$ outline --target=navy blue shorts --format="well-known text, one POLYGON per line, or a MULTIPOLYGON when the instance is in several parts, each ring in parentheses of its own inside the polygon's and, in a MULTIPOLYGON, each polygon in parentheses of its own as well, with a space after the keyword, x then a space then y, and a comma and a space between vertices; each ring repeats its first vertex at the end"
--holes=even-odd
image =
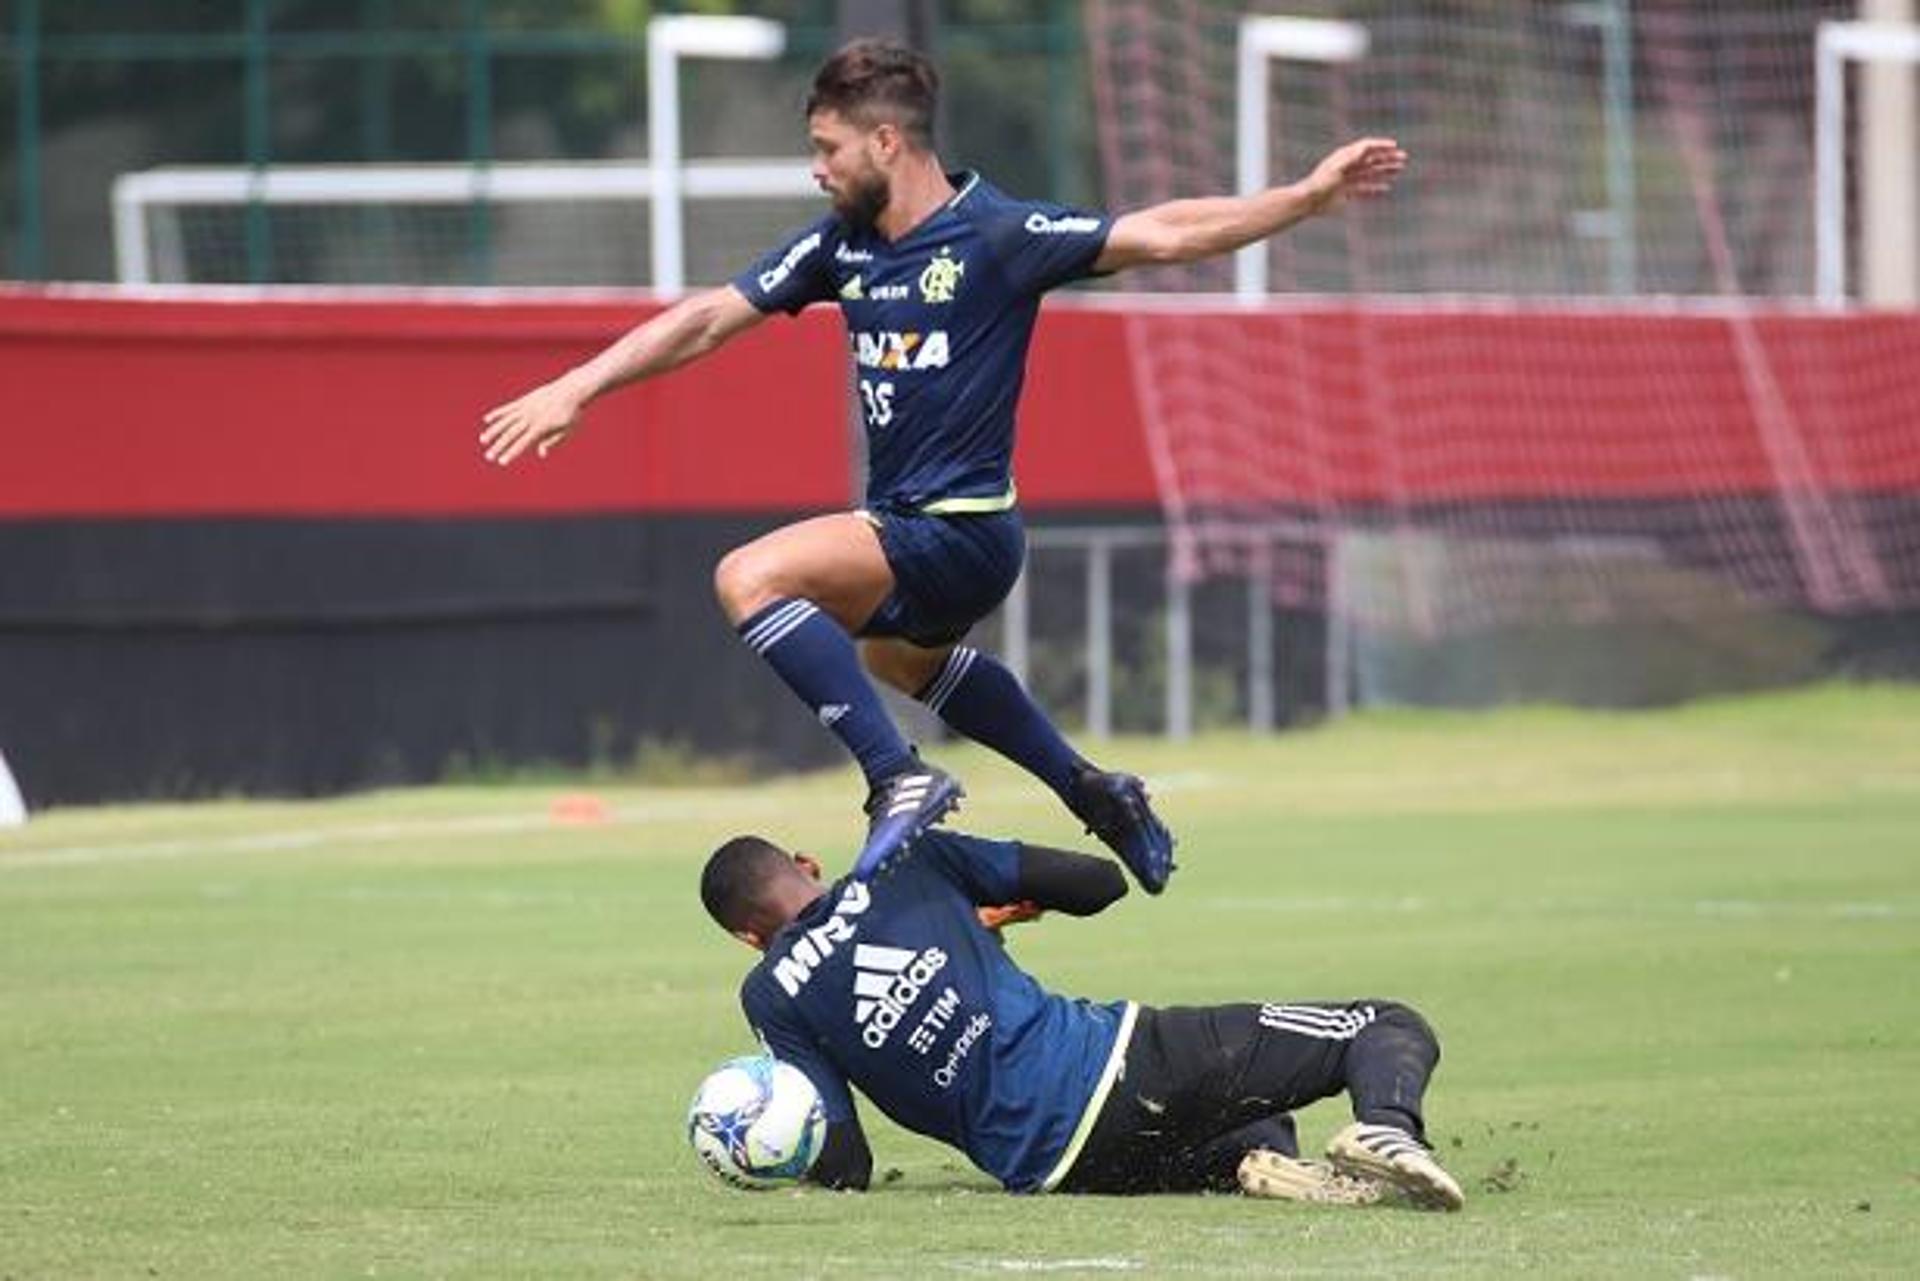
POLYGON ((883 550, 895 579, 895 588, 860 631, 863 636, 902 638, 922 647, 939 648, 956 642, 1005 599, 1020 575, 1025 551, 1024 525, 1018 510, 977 514, 933 515, 917 511, 884 509, 865 513, 876 524, 883 550))

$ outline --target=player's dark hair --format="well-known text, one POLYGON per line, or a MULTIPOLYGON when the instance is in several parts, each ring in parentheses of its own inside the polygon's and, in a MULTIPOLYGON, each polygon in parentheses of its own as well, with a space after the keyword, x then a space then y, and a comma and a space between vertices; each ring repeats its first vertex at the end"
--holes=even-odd
POLYGON ((880 39, 866 38, 849 42, 829 58, 817 72, 806 105, 806 115, 828 109, 862 128, 871 129, 882 123, 894 123, 914 146, 923 150, 931 149, 940 78, 930 60, 915 50, 880 39))
POLYGON ((710 856, 702 875, 700 889, 703 904, 711 917, 725 930, 734 932, 745 928, 765 885, 790 860, 786 852, 772 842, 756 836, 744 835, 728 840, 710 856))

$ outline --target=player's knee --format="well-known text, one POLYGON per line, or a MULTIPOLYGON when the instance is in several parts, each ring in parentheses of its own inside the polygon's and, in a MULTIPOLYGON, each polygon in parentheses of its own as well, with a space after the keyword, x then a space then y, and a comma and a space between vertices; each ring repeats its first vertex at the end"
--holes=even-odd
POLYGON ((1395 1028, 1428 1046, 1437 1062, 1440 1050, 1440 1043, 1436 1032, 1426 1018, 1413 1007, 1399 1002, 1387 1001, 1372 1002, 1376 1012, 1376 1023, 1395 1028))
POLYGON ((714 571, 714 586, 716 597, 731 620, 738 623, 778 598, 777 584, 766 560, 751 547, 734 548, 721 558, 714 571))

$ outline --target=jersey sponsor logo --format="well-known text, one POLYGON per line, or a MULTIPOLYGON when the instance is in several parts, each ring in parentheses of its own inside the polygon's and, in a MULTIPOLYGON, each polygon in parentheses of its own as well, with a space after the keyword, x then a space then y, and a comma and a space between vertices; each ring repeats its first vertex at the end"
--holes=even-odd
POLYGON ((864 298, 862 276, 854 275, 839 289, 839 297, 844 300, 852 301, 864 298))
POLYGON ((948 247, 942 246, 922 271, 918 281, 923 300, 929 304, 949 303, 953 300, 965 271, 965 263, 952 257, 948 247))
POLYGON ((950 361, 949 337, 946 331, 934 330, 929 332, 857 331, 852 336, 856 362, 860 367, 887 370, 925 370, 945 367, 950 361))
POLYGON ((1025 231, 1035 235, 1082 234, 1094 232, 1101 226, 1101 220, 1095 217, 1076 215, 1067 215, 1051 218, 1036 210, 1028 216, 1024 223, 1025 231))
POLYGON ((950 985, 943 988, 908 1038, 908 1044, 916 1052, 924 1056, 931 1051, 941 1032, 945 1030, 959 1006, 960 998, 957 991, 950 985))
POLYGON ((814 232, 793 245, 776 266, 760 274, 758 278, 759 287, 763 293, 772 291, 784 283, 798 265, 822 244, 821 232, 814 232))
POLYGON ((837 261, 848 264, 861 264, 870 263, 873 259, 873 254, 869 251, 851 249, 844 244, 838 244, 835 250, 834 256, 837 261))
POLYGON ((916 952, 912 949, 862 943, 855 948, 854 1021, 860 1025, 862 1041, 871 1049, 884 1048, 893 1031, 917 1003, 927 985, 946 967, 948 955, 936 946, 916 952))
MULTIPOLYGON (((956 989, 949 985, 943 988, 908 1037, 908 1044, 918 1055, 927 1056, 932 1052, 940 1037, 953 1022, 961 1007, 961 998, 956 989)), ((949 1089, 958 1078, 960 1069, 978 1042, 992 1025, 991 1015, 980 1010, 964 1023, 940 1065, 933 1070, 932 1079, 941 1090, 949 1089)))
POLYGON ((936 1085, 943 1090, 951 1087, 958 1078, 959 1070, 979 1041, 992 1026, 992 1016, 983 1011, 975 1014, 960 1031, 941 1066, 934 1070, 933 1079, 936 1085))
POLYGON ((858 927, 855 919, 870 907, 871 897, 868 887, 859 881, 847 885, 833 911, 825 922, 809 929, 774 963, 773 975, 788 997, 796 997, 822 963, 835 952, 837 945, 851 941, 858 927))
POLYGON ((876 300, 889 301, 904 300, 910 298, 913 288, 905 283, 891 285, 875 286, 870 292, 869 296, 876 300))

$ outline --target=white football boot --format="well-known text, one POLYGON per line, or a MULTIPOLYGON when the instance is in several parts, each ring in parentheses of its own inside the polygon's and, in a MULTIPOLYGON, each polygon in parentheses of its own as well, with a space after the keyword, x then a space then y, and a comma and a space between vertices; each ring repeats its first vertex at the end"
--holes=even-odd
POLYGON ((1376 1180, 1345 1175, 1322 1162, 1297 1160, 1267 1149, 1255 1149, 1244 1155, 1237 1169, 1238 1183, 1245 1194, 1252 1197, 1329 1205, 1361 1206, 1374 1204, 1381 1200, 1384 1190, 1376 1180))
POLYGON ((1335 1169, 1344 1175, 1374 1180, 1399 1190, 1421 1208, 1456 1211, 1462 1208, 1466 1199, 1458 1182, 1439 1165, 1428 1148, 1404 1130, 1397 1127, 1354 1122, 1337 1133, 1329 1142, 1325 1153, 1335 1169))

